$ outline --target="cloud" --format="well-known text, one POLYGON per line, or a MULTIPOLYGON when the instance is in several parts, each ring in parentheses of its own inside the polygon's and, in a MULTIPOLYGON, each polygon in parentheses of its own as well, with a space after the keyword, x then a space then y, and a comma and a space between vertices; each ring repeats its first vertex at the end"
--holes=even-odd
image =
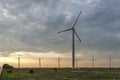
POLYGON ((119 21, 120 18, 117 16, 120 16, 119 12, 120 10, 119 11, 119 6, 118 6, 120 3, 119 1, 112 1, 112 0, 108 2, 107 0, 103 0, 105 1, 100 1, 96 6, 94 9, 94 12, 91 12, 94 14, 87 15, 90 17, 86 17, 86 18, 82 24, 82 26, 85 26, 85 28, 82 28, 83 32, 80 32, 83 34, 84 32, 84 36, 86 37, 82 37, 88 42, 85 43, 86 49, 88 49, 90 51, 97 51, 95 54, 94 52, 90 54, 89 55, 93 54, 91 55, 102 55, 100 56, 106 55, 119 56, 119 48, 120 43, 119 38, 116 37, 117 34, 119 34, 119 28, 120 30, 119 26, 120 22, 119 21))
POLYGON ((68 1, 62 0, 57 1, 55 0, 6 0, 0 2, 0 51, 2 52, 6 52, 10 53, 15 52, 48 52, 63 53, 61 54, 67 53, 71 53, 72 44, 71 33, 72 32, 60 33, 62 34, 57 34, 58 31, 72 27, 74 21, 78 14, 80 10, 83 10, 83 12, 79 19, 77 24, 76 25, 76 30, 82 41, 80 44, 76 37, 76 51, 79 55, 79 53, 83 55, 89 56, 94 55, 100 57, 98 56, 107 55, 112 55, 116 57, 119 56, 120 38, 119 36, 120 32, 119 33, 120 27, 119 28, 120 23, 120 19, 119 16, 120 8, 119 10, 120 1, 106 0, 100 1, 102 0, 72 0, 68 1))

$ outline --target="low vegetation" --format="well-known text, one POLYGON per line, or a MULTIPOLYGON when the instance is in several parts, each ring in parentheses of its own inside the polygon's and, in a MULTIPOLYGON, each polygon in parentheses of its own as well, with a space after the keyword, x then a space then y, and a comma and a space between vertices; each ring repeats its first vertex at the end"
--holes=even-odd
POLYGON ((8 64, 3 64, 3 69, 13 69, 13 66, 12 66, 8 64))
POLYGON ((118 68, 114 68, 110 69, 106 68, 97 68, 93 69, 91 68, 87 68, 73 69, 75 70, 67 68, 57 69, 52 69, 54 68, 48 69, 38 69, 34 68, 34 69, 25 68, 23 69, 9 69, 9 71, 5 69, 4 71, 3 69, 3 74, 1 76, 1 80, 120 80, 120 69, 118 68))

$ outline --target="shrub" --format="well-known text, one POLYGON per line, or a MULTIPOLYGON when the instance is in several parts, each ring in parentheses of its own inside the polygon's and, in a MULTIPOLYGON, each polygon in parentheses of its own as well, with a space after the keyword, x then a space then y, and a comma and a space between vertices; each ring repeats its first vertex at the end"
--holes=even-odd
POLYGON ((3 67, 3 69, 13 69, 13 66, 12 66, 8 64, 4 64, 3 67))
POLYGON ((52 69, 55 71, 57 71, 57 68, 52 69))
POLYGON ((8 70, 7 73, 12 73, 12 70, 8 70))
POLYGON ((29 73, 34 73, 34 71, 33 70, 29 70, 29 73))

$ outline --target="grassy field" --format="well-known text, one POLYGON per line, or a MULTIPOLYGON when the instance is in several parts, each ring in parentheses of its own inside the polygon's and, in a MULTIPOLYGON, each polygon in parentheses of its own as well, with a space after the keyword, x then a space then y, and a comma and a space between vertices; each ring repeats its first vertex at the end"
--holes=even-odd
POLYGON ((56 69, 51 69, 53 68, 49 69, 30 69, 26 68, 28 69, 19 69, 7 70, 3 70, 3 72, 1 76, 0 80, 120 80, 120 69, 116 68, 109 69, 107 68, 94 68, 96 69, 88 68, 82 68, 73 70, 68 68, 56 69), (33 74, 32 71, 31 72, 30 74, 30 70, 32 70, 33 70, 33 74))

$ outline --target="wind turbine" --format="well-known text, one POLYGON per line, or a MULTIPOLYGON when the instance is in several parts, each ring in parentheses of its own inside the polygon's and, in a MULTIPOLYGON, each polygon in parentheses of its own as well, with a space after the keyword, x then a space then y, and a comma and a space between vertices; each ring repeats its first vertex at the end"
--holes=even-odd
POLYGON ((79 68, 78 63, 79 59, 76 59, 76 68, 79 68))
POLYGON ((18 60, 18 68, 20 68, 20 56, 22 55, 19 55, 18 60))
POLYGON ((41 58, 39 58, 39 68, 41 68, 41 58))
POLYGON ((61 65, 60 64, 61 60, 59 56, 58 57, 58 67, 59 69, 61 65))
POLYGON ((95 65, 95 60, 93 56, 92 57, 92 65, 93 69, 95 65))
POLYGON ((75 44, 74 35, 76 35, 76 36, 79 40, 81 43, 81 40, 78 35, 75 29, 75 26, 78 20, 80 15, 81 15, 82 11, 81 10, 73 25, 72 28, 67 29, 62 31, 57 32, 59 33, 69 31, 71 30, 72 32, 72 67, 74 70, 75 66, 75 44))
POLYGON ((111 66, 112 60, 110 55, 109 62, 109 68, 111 68, 111 66))

